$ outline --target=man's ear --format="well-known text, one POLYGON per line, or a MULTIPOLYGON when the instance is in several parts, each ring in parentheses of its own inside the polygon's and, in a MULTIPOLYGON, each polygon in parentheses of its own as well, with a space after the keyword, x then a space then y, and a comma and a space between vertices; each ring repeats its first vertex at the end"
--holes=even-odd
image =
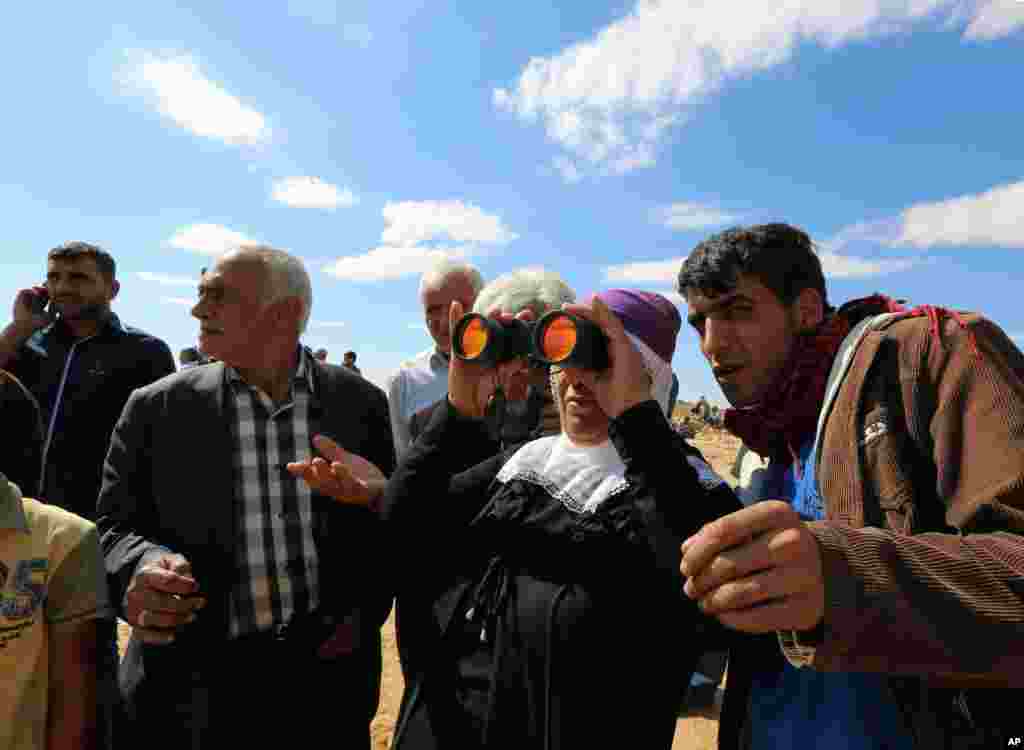
POLYGON ((275 318, 282 327, 286 328, 290 331, 293 327, 296 331, 300 328, 303 312, 303 303, 301 299, 297 297, 286 297, 274 303, 275 311, 275 318))
POLYGON ((806 287, 798 296, 795 302, 795 308, 798 327, 801 332, 811 332, 824 320, 825 309, 824 302, 818 290, 806 287))
POLYGON ((111 300, 116 298, 120 290, 120 285, 119 281, 115 279, 111 284, 111 294, 110 296, 111 300))

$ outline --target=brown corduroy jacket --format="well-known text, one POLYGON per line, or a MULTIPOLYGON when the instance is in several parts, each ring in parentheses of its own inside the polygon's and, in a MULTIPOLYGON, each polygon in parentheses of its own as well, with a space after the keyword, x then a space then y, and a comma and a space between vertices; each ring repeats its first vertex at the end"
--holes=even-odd
MULTIPOLYGON (((1024 735, 1024 684, 1024 355, 996 325, 976 314, 941 314, 935 330, 927 317, 888 316, 873 321, 852 353, 819 432, 817 474, 828 520, 808 524, 820 543, 826 587, 826 607, 823 625, 812 635, 778 634, 787 659, 822 671, 881 672, 890 676, 891 698, 902 705, 919 747, 973 747, 975 742, 1024 735)), ((720 748, 741 745, 748 665, 763 661, 768 640, 747 638, 731 655, 720 748)))

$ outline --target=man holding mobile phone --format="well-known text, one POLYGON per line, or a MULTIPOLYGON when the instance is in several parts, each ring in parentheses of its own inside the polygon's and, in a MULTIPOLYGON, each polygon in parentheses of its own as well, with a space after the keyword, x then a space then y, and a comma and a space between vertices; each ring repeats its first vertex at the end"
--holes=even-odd
POLYGON ((0 333, 0 367, 9 371, 28 388, 41 407, 45 431, 41 465, 31 472, 35 480, 21 491, 93 520, 103 464, 113 426, 132 391, 175 371, 174 359, 165 342, 139 330, 123 326, 110 307, 120 288, 114 258, 101 248, 82 242, 69 242, 48 252, 46 281, 42 285, 21 290, 15 297, 11 321, 0 333))

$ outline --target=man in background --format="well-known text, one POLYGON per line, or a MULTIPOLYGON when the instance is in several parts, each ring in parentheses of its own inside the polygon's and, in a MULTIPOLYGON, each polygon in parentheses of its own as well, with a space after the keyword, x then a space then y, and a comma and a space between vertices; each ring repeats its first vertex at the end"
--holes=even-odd
POLYGON ((356 365, 356 352, 350 350, 344 353, 343 358, 342 366, 357 374, 361 374, 361 370, 356 365))
POLYGON ((8 370, 24 384, 39 403, 46 426, 39 475, 25 490, 87 519, 94 519, 103 463, 113 427, 132 391, 175 371, 174 358, 163 340, 122 324, 110 305, 120 290, 114 258, 101 248, 82 242, 70 242, 49 251, 45 285, 19 291, 14 300, 12 321, 0 334, 0 367, 8 370))
POLYGON ((447 394, 449 364, 451 348, 448 313, 451 302, 457 300, 463 305, 463 309, 470 310, 483 285, 483 279, 478 269, 469 264, 444 261, 422 275, 420 282, 419 296, 428 330, 434 341, 434 346, 405 361, 388 380, 387 389, 393 437, 397 455, 400 460, 424 426, 424 417, 435 403, 447 394))

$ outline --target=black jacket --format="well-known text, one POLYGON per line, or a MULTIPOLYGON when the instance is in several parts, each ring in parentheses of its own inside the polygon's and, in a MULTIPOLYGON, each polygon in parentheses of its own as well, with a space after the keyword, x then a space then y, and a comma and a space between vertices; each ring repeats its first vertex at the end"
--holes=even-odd
POLYGON ((38 484, 44 435, 39 406, 35 399, 18 379, 5 370, 0 370, 0 422, 3 426, 0 436, 0 471, 10 481, 17 484, 25 497, 38 497, 38 484))
MULTIPOLYGON (((147 646, 132 640, 121 665, 121 684, 129 715, 145 727, 155 721, 164 733, 182 729, 166 725, 166 705, 189 704, 182 710, 193 722, 204 722, 205 670, 217 668, 219 650, 229 636, 229 591, 235 580, 236 524, 234 466, 230 424, 224 415, 225 383, 223 362, 188 369, 133 393, 115 430, 104 469, 97 520, 113 602, 121 609, 125 591, 142 557, 159 546, 186 556, 208 602, 196 621, 184 628, 171 646, 147 646)), ((342 615, 360 609, 362 651, 340 660, 334 690, 345 697, 338 707, 365 718, 367 727, 377 708, 379 693, 380 645, 379 629, 390 611, 392 593, 368 562, 380 555, 379 523, 369 511, 313 494, 314 538, 320 563, 321 607, 342 615)), ((310 435, 323 434, 377 465, 387 475, 393 471, 395 460, 385 394, 370 382, 339 367, 316 363, 313 370, 314 386, 310 412, 310 435)))
POLYGON ((459 417, 450 406, 439 408, 390 483, 383 508, 394 538, 398 605, 398 640, 406 686, 393 744, 396 750, 470 748, 671 747, 678 709, 699 649, 703 616, 681 592, 680 543, 705 523, 740 506, 725 483, 702 484, 686 456, 700 456, 672 431, 654 401, 639 405, 611 423, 610 436, 626 466, 627 489, 610 497, 593 514, 573 511, 537 482, 494 479, 513 451, 499 453, 480 422, 459 417))
POLYGON ((52 424, 49 446, 44 449, 46 466, 39 498, 48 503, 58 505, 88 519, 95 519, 97 496, 100 488, 102 467, 114 426, 133 390, 149 384, 175 371, 174 357, 165 343, 143 331, 122 325, 114 314, 97 335, 77 343, 60 320, 33 334, 19 350, 16 359, 7 367, 32 393, 41 407, 45 431, 52 424))

